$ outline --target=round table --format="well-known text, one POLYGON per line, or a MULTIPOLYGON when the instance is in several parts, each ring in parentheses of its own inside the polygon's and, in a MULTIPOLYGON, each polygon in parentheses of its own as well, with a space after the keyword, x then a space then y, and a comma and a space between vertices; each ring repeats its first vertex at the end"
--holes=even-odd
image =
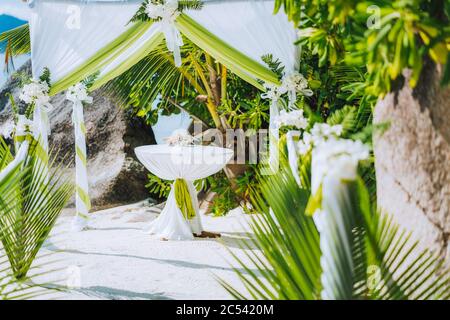
POLYGON ((153 234, 165 239, 172 240, 193 240, 193 234, 201 234, 203 230, 199 213, 199 206, 197 196, 197 192, 193 184, 195 180, 202 179, 218 172, 223 169, 233 156, 233 150, 218 147, 193 145, 194 146, 188 146, 151 145, 136 148, 135 151, 137 157, 148 170, 153 174, 164 180, 169 180, 184 179, 187 185, 195 212, 195 216, 190 219, 186 218, 178 206, 175 197, 175 193, 173 185, 165 206, 158 218, 151 223, 149 233, 153 234))

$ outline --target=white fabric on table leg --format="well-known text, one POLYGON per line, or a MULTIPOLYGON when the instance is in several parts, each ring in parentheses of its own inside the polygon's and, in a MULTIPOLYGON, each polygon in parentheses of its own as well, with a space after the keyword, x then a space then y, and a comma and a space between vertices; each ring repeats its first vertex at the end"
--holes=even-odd
POLYGON ((200 216, 200 212, 198 200, 198 194, 193 182, 189 181, 186 181, 192 201, 193 207, 195 211, 195 217, 189 220, 189 222, 191 229, 192 233, 199 235, 204 231, 202 225, 200 216))
POLYGON ((177 205, 175 197, 175 192, 173 188, 172 189, 167 200, 166 204, 159 217, 150 224, 149 234, 157 235, 162 238, 170 240, 192 240, 194 237, 191 229, 189 225, 186 221, 183 214, 177 205))
POLYGON ((173 188, 171 191, 165 207, 159 217, 151 223, 150 232, 151 233, 170 240, 188 240, 193 238, 192 233, 198 234, 203 231, 199 209, 197 193, 192 181, 205 178, 221 170, 231 159, 233 155, 232 150, 208 146, 186 146, 182 147, 163 145, 155 145, 136 148, 136 154, 138 158, 148 170, 160 178, 166 180, 184 179, 186 181, 196 215, 194 219, 186 220, 183 214, 177 205, 173 188))

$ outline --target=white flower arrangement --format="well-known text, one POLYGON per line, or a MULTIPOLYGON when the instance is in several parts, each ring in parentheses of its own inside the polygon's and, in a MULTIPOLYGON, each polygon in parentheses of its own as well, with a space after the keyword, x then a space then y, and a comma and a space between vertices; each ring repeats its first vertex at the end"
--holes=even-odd
MULTIPOLYGON (((293 72, 284 76, 282 80, 281 85, 277 85, 266 83, 265 82, 264 86, 267 91, 260 96, 264 99, 277 100, 281 98, 284 94, 288 93, 290 96, 290 100, 296 99, 296 94, 299 93, 305 96, 313 96, 313 91, 309 89, 308 82, 306 78, 302 74, 298 72, 293 72)), ((291 101, 292 105, 295 101, 291 101)))
POLYGON ((13 122, 14 121, 10 121, 3 125, 3 126, 0 131, 0 135, 7 139, 11 138, 14 131, 15 126, 13 122))
POLYGON ((23 136, 27 134, 29 132, 27 131, 32 131, 33 127, 34 124, 32 120, 28 119, 25 115, 19 115, 17 120, 17 124, 15 126, 15 135, 18 136, 23 136))
POLYGON ((66 98, 71 101, 79 101, 83 102, 92 103, 93 98, 89 96, 88 93, 86 85, 83 83, 77 83, 69 88, 67 91, 66 98))
POLYGON ((172 134, 172 135, 164 139, 164 140, 168 145, 173 146, 187 146, 194 145, 197 143, 197 139, 191 135, 190 135, 188 131, 184 129, 176 129, 172 134))
POLYGON ((343 129, 342 125, 336 125, 332 126, 328 124, 324 123, 316 123, 311 130, 311 133, 305 132, 303 133, 303 137, 298 143, 298 149, 300 154, 304 155, 310 151, 312 147, 316 147, 331 139, 337 138, 341 136, 343 129))
POLYGON ((177 17, 178 17, 180 13, 178 10, 178 0, 166 0, 165 3, 154 3, 150 1, 146 6, 145 11, 149 18, 156 20, 160 19, 166 22, 174 22, 177 17))
POLYGON ((33 121, 29 119, 24 115, 18 115, 16 124, 12 121, 9 122, 4 125, 0 133, 4 138, 12 138, 14 134, 16 137, 19 136, 24 136, 30 131, 32 131, 33 127, 33 121))
POLYGON ((40 81, 33 78, 30 83, 24 85, 20 94, 19 99, 28 104, 32 104, 34 103, 43 106, 49 104, 50 97, 49 96, 49 85, 44 81, 40 81))
POLYGON ((286 110, 281 110, 280 114, 275 118, 274 122, 278 127, 287 126, 293 126, 299 129, 303 129, 304 131, 308 125, 308 119, 305 118, 303 110, 299 109, 300 110, 295 110, 287 112, 286 110))
POLYGON ((370 154, 369 147, 358 140, 354 141, 354 140, 330 138, 314 148, 313 152, 312 173, 312 188, 313 192, 317 191, 324 178, 328 176, 342 180, 354 181, 357 177, 357 169, 359 161, 366 160, 370 154))
POLYGON ((308 88, 308 82, 307 80, 301 73, 297 72, 292 72, 292 73, 285 75, 282 82, 282 85, 281 85, 286 92, 293 92, 300 93, 305 96, 311 96, 313 95, 313 91, 308 88))
POLYGON ((261 95, 262 98, 271 100, 276 101, 281 98, 281 96, 287 92, 283 86, 279 86, 272 84, 266 83, 265 82, 264 87, 266 90, 266 92, 261 95))

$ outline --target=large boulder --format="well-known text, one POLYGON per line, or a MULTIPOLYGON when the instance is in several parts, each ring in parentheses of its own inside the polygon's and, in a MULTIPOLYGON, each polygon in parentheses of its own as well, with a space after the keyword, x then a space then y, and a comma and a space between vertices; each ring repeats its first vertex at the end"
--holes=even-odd
MULTIPOLYGON (((106 95, 100 89, 91 94, 94 100, 92 104, 85 106, 85 121, 87 132, 88 175, 91 198, 94 210, 135 202, 148 198, 149 194, 145 187, 147 180, 147 172, 134 155, 134 148, 141 145, 156 144, 152 129, 139 120, 129 117, 124 109, 118 107, 113 98, 106 95)), ((75 151, 74 142, 74 134, 72 122, 72 104, 65 99, 65 93, 54 96, 51 102, 55 109, 49 115, 51 126, 50 147, 55 155, 57 149, 57 165, 62 163, 71 177, 75 177, 74 160, 75 151)), ((13 122, 12 116, 11 105, 5 94, 11 92, 18 103, 19 87, 18 80, 10 79, 0 91, 0 133, 3 127, 8 126, 13 122)), ((30 64, 28 63, 18 72, 29 72, 30 64)))
POLYGON ((374 146, 375 150, 378 202, 381 209, 393 215, 395 219, 400 225, 413 232, 416 239, 420 241, 422 248, 432 248, 450 263, 450 248, 448 244, 450 237, 450 88, 443 88, 440 84, 442 68, 429 62, 425 65, 419 84, 414 90, 407 85, 411 72, 405 71, 405 82, 396 92, 388 94, 375 108, 374 123, 390 123, 389 129, 383 134, 376 137, 374 146))

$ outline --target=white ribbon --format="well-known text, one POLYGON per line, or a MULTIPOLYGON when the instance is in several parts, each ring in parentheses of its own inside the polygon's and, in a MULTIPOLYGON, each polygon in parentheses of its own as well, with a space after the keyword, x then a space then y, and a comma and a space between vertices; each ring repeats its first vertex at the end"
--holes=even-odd
POLYGON ((299 137, 300 137, 301 133, 300 131, 292 131, 294 130, 290 131, 286 134, 287 145, 288 157, 289 165, 293 174, 294 177, 298 185, 301 186, 301 181, 298 168, 298 159, 299 155, 297 149, 297 145, 298 143, 293 139, 299 137))
POLYGON ((182 63, 180 47, 184 45, 181 34, 176 27, 174 22, 165 20, 161 20, 160 23, 163 34, 164 33, 168 50, 173 53, 175 66, 180 67, 182 63))
POLYGON ((52 105, 47 102, 43 103, 39 100, 35 100, 35 106, 33 116, 33 137, 40 142, 44 151, 48 153, 49 149, 48 136, 51 132, 48 114, 50 112, 54 109, 52 105))
POLYGON ((279 108, 278 104, 280 96, 285 93, 283 87, 265 83, 264 87, 266 88, 266 92, 260 96, 264 99, 271 99, 269 122, 269 165, 273 174, 278 169, 279 161, 278 145, 279 141, 279 127, 276 121, 279 115, 279 108))
POLYGON ((154 4, 150 1, 147 5, 146 10, 147 15, 152 19, 161 19, 155 23, 161 28, 161 32, 163 32, 166 40, 166 45, 169 51, 173 52, 174 58, 175 66, 180 67, 182 62, 181 57, 180 47, 183 46, 183 42, 181 34, 177 28, 175 24, 175 19, 179 16, 180 12, 178 10, 178 0, 166 0, 165 4, 154 4))

